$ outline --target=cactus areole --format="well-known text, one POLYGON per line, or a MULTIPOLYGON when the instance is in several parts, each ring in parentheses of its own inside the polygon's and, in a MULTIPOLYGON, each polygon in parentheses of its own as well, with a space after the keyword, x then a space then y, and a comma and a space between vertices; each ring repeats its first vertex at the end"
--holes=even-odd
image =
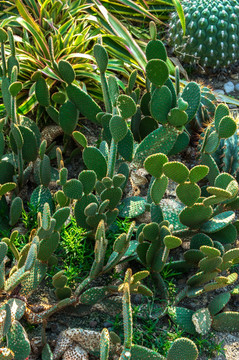
POLYGON ((239 24, 238 20, 239 12, 239 0, 183 0, 181 3, 183 7, 186 21, 186 34, 184 35, 178 15, 174 13, 170 21, 170 28, 169 32, 170 44, 177 56, 181 57, 182 60, 189 63, 199 63, 201 66, 214 68, 225 67, 236 62, 239 58, 239 49, 238 45, 239 29, 239 24))

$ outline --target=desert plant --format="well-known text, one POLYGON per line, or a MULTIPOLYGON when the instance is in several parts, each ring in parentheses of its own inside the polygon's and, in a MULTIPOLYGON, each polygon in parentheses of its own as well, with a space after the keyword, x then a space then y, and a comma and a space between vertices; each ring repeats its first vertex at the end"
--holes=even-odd
POLYGON ((237 1, 231 0, 227 0, 219 2, 215 0, 209 3, 204 0, 195 0, 190 2, 186 1, 181 2, 185 14, 186 24, 186 32, 185 37, 179 20, 177 14, 173 15, 171 20, 169 33, 170 43, 173 47, 177 55, 182 58, 185 62, 198 63, 203 66, 217 68, 221 66, 227 66, 237 61, 238 57, 238 52, 235 40, 239 34, 239 30, 237 22, 238 10, 238 5, 237 1))

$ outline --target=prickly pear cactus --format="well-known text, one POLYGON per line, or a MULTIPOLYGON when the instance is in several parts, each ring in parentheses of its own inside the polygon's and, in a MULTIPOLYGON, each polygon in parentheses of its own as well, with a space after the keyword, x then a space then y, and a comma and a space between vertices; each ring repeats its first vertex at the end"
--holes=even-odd
POLYGON ((184 10, 186 21, 186 33, 185 37, 176 12, 172 17, 170 24, 170 33, 169 31, 170 42, 174 49, 175 53, 179 56, 186 62, 193 63, 197 62, 203 66, 217 68, 221 66, 227 66, 238 60, 239 52, 237 45, 239 33, 238 17, 239 13, 239 4, 238 0, 213 0, 209 2, 206 0, 185 0, 181 2, 184 10))

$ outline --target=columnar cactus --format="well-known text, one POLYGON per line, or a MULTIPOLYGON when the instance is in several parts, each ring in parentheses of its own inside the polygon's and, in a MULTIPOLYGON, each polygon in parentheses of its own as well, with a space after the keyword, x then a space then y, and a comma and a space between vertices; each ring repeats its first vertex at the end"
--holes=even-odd
POLYGON ((239 33, 238 17, 239 13, 239 4, 238 0, 212 0, 209 2, 206 0, 185 0, 181 2, 184 10, 186 21, 186 33, 184 37, 183 32, 177 13, 173 14, 170 22, 169 39, 170 43, 173 47, 176 54, 182 58, 186 62, 194 63, 198 62, 201 66, 217 68, 221 66, 227 66, 237 61, 239 57, 239 50, 237 45, 238 41, 239 33))

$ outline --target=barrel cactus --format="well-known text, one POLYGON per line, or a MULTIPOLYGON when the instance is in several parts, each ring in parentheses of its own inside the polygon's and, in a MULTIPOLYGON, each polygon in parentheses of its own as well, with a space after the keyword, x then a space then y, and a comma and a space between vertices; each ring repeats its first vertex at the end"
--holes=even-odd
POLYGON ((183 0, 181 3, 184 10, 186 22, 186 34, 184 36, 180 21, 177 14, 173 14, 170 23, 170 32, 169 34, 170 42, 176 54, 187 63, 199 63, 201 66, 214 68, 225 67, 235 62, 239 59, 239 50, 238 46, 239 28, 238 20, 239 12, 239 0, 183 0))

